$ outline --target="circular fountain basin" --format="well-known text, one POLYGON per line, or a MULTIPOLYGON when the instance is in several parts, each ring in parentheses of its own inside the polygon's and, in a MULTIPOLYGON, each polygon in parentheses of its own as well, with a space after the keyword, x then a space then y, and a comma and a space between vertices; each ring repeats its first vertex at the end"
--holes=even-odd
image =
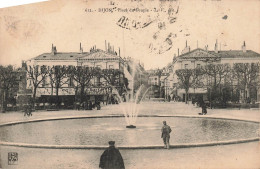
POLYGON ((172 130, 170 142, 172 144, 201 144, 205 143, 256 138, 258 137, 259 123, 222 119, 198 118, 174 117, 138 117, 136 124, 137 128, 132 130, 125 127, 125 122, 123 117, 106 117, 100 118, 87 118, 75 119, 57 120, 37 122, 25 123, 3 126, 0 127, 0 142, 42 145, 74 145, 107 146, 107 142, 111 140, 116 141, 116 146, 137 146, 158 145, 162 145, 161 133, 162 121, 166 120, 167 124, 171 126, 172 130))

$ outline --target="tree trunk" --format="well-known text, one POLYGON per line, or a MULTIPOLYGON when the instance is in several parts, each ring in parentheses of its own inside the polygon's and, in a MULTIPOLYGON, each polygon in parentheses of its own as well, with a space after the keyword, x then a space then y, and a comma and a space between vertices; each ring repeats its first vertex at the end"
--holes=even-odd
POLYGON ((6 94, 5 89, 3 89, 2 102, 2 113, 5 113, 6 111, 7 104, 6 101, 6 94))
POLYGON ((56 108, 59 108, 59 93, 58 90, 59 92, 58 88, 59 90, 59 85, 56 85, 56 100, 55 98, 56 104, 56 108))
POLYGON ((34 105, 32 105, 34 109, 35 107, 35 101, 36 97, 37 87, 34 86, 33 93, 33 99, 32 103, 34 105))
POLYGON ((187 105, 188 94, 188 90, 185 90, 185 102, 187 105))
POLYGON ((81 89, 80 98, 80 103, 83 103, 84 95, 85 85, 81 85, 81 89))

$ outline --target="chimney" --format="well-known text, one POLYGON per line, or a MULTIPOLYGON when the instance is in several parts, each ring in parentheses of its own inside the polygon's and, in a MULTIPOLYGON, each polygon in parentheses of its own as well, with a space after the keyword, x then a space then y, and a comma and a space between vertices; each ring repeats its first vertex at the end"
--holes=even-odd
POLYGON ((83 49, 81 45, 81 41, 80 43, 80 53, 83 53, 83 49))
POLYGON ((56 46, 55 47, 52 43, 52 49, 51 54, 54 55, 57 53, 56 46))
POLYGON ((186 41, 186 45, 184 49, 183 49, 181 54, 184 54, 190 52, 190 46, 187 45, 187 39, 186 41))
POLYGON ((218 43, 216 39, 215 47, 215 51, 214 49, 215 53, 218 53, 218 43))
POLYGON ((208 51, 208 45, 206 45, 205 48, 206 51, 208 51))
POLYGON ((245 40, 242 46, 242 51, 245 52, 246 52, 246 47, 245 40))
POLYGON ((107 48, 106 39, 105 42, 105 50, 107 53, 107 48))
POLYGON ((120 55, 120 46, 119 48, 119 57, 120 55))

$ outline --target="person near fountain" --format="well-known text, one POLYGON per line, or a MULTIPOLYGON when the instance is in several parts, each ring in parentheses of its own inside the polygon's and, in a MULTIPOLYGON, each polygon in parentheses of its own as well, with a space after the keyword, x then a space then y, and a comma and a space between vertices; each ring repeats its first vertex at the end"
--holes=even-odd
POLYGON ((170 139, 170 134, 172 130, 171 131, 170 125, 169 127, 166 123, 166 121, 163 121, 163 126, 161 130, 162 133, 161 138, 163 138, 164 145, 164 149, 165 148, 169 149, 170 147, 169 141, 170 139))
POLYGON ((109 141, 109 148, 106 149, 103 153, 100 158, 99 168, 106 169, 125 169, 124 162, 122 157, 121 154, 117 148, 115 148, 115 141, 109 141))

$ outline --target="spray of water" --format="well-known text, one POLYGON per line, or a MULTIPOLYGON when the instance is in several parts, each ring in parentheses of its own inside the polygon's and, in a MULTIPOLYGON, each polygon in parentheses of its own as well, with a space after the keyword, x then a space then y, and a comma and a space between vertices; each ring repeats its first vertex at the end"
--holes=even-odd
POLYGON ((126 98, 126 102, 123 102, 123 101, 117 90, 114 86, 111 86, 117 97, 119 99, 120 107, 124 114, 125 120, 128 126, 129 125, 134 125, 136 122, 138 114, 138 106, 137 106, 139 101, 140 95, 143 88, 143 85, 141 85, 138 89, 135 95, 134 95, 132 91, 130 95, 130 99, 129 97, 126 98))
MULTIPOLYGON (((151 87, 150 87, 145 91, 143 95, 142 94, 142 91, 144 87, 144 85, 141 85, 135 92, 134 85, 134 80, 136 72, 136 65, 137 64, 133 63, 132 75, 132 80, 131 91, 127 92, 125 96, 125 102, 123 102, 123 101, 117 90, 114 86, 111 86, 116 95, 118 99, 120 104, 119 104, 121 109, 124 114, 125 120, 128 126, 130 125, 134 125, 136 123, 139 111, 139 107, 138 105, 144 98, 147 93, 151 87), (141 98, 141 94, 142 96, 141 98)), ((126 92, 127 90, 125 86, 126 92)))

